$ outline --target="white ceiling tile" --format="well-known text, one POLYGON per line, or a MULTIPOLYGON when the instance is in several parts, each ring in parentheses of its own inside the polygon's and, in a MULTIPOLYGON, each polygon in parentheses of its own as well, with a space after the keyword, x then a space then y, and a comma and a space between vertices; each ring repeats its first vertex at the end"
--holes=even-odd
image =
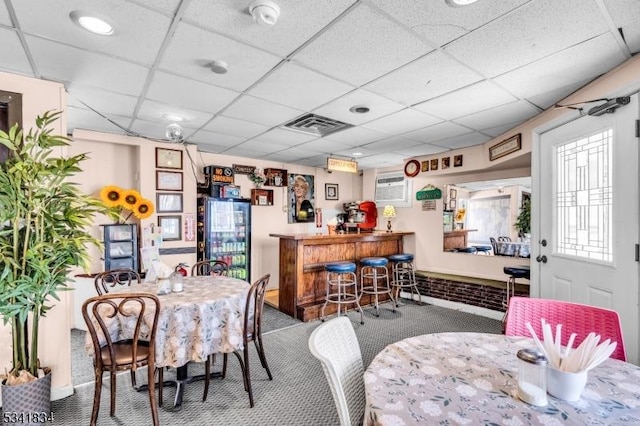
MULTIPOLYGON (((127 117, 132 117, 138 100, 137 97, 110 92, 105 90, 82 87, 77 85, 68 89, 67 101, 69 106, 77 108, 85 109, 89 107, 103 114, 114 114, 127 117)), ((91 112, 97 115, 97 113, 91 112)))
POLYGON ((482 77, 462 64, 439 51, 435 51, 404 66, 366 85, 366 89, 407 105, 412 105, 435 97, 456 89, 469 85, 482 79, 482 77))
POLYGON ((326 155, 317 155, 319 156, 314 156, 303 159, 300 159, 297 163, 297 164, 304 165, 311 167, 317 167, 326 168, 327 164, 327 160, 328 156, 326 155))
POLYGON ((308 142, 298 145, 299 148, 304 149, 308 148, 310 151, 321 152, 336 152, 351 149, 351 146, 346 144, 330 140, 326 138, 321 138, 308 142))
POLYGON ((161 68, 196 80, 239 91, 245 90, 275 66, 281 59, 273 55, 223 36, 206 31, 184 23, 180 23, 164 54, 160 63, 161 68), (211 71, 207 66, 212 60, 220 60, 226 62, 229 70, 224 74, 217 74, 211 71))
POLYGON ((311 155, 307 152, 298 148, 288 148, 288 149, 274 153, 266 155, 265 159, 278 161, 285 162, 296 162, 302 159, 307 158, 311 155))
POLYGON ((508 14, 449 44, 444 50, 480 72, 487 77, 495 76, 555 53, 603 33, 608 29, 598 9, 596 2, 579 0, 537 0, 528 3, 508 14))
POLYGON ((359 86, 395 69, 432 50, 421 40, 363 3, 305 47, 296 55, 295 59, 313 68, 359 86))
POLYGON ((516 98, 492 83, 484 81, 414 106, 414 108, 429 114, 446 119, 452 119, 487 109, 510 102, 516 101, 516 98))
MULTIPOLYGON (((142 137, 146 137, 155 140, 167 140, 166 131, 167 123, 156 121, 144 119, 135 119, 129 130, 139 134, 142 137)), ((191 131, 185 129, 183 133, 184 136, 188 136, 191 131)))
POLYGON ((133 2, 141 4, 149 8, 153 9, 172 15, 176 12, 177 8, 181 2, 181 0, 133 0, 133 2))
POLYGON ((454 123, 448 122, 445 122, 404 134, 403 137, 413 139, 422 142, 434 143, 436 141, 455 136, 471 133, 472 130, 454 123))
POLYGON ((318 136, 281 128, 274 128, 258 136, 254 139, 264 143, 272 143, 280 145, 291 146, 296 145, 313 140, 318 138, 318 136))
POLYGON ((527 97, 566 86, 577 80, 590 80, 602 74, 608 70, 624 62, 625 58, 612 35, 607 33, 536 62, 494 78, 494 81, 504 87, 516 96, 527 97))
POLYGON ((479 133, 471 133, 441 140, 437 142, 437 145, 452 149, 467 147, 481 144, 491 139, 490 137, 479 133))
POLYGON ((278 103, 309 111, 330 101, 354 89, 354 87, 292 63, 288 62, 269 75, 251 90, 248 94, 278 103))
POLYGON ((253 122, 269 126, 277 126, 295 118, 301 115, 303 111, 276 104, 268 101, 249 96, 243 96, 236 102, 223 112, 225 116, 242 119, 253 122))
POLYGON ((173 75, 158 71, 154 73, 152 80, 147 93, 147 98, 164 103, 170 103, 175 105, 205 112, 213 115, 225 107, 227 104, 240 95, 241 93, 186 78, 173 75), (194 93, 198 93, 200 95, 194 98, 194 93))
POLYGON ((354 4, 357 0, 313 0, 313 2, 296 0, 276 0, 282 12, 277 22, 273 27, 261 26, 255 23, 248 11, 250 1, 226 0, 193 0, 183 18, 189 22, 193 22, 205 28, 225 33, 254 45, 283 56, 288 55, 354 4))
POLYGON ((383 140, 367 144, 361 147, 373 150, 373 151, 382 152, 389 150, 392 151, 397 152, 404 148, 408 148, 416 146, 422 143, 411 139, 404 138, 397 136, 383 139, 383 140))
POLYGON ((217 116, 202 129, 204 130, 229 135, 248 138, 258 135, 266 131, 271 127, 243 120, 222 116, 217 116))
MULTIPOLYGON (((90 110, 70 106, 66 109, 67 115, 67 127, 68 131, 75 129, 83 129, 109 133, 124 134, 127 132, 103 117, 90 110)), ((130 118, 106 114, 107 118, 125 128, 129 125, 130 118)))
POLYGON ((139 96, 149 71, 147 68, 107 56, 83 51, 79 49, 37 38, 27 36, 27 41, 34 56, 37 68, 44 78, 56 81, 73 83, 67 86, 72 88, 75 84, 97 88, 106 88, 110 91, 123 94, 139 96))
MULTIPOLYGON (((8 11, 4 2, 0 4, 0 25, 4 25, 8 27, 12 27, 13 26, 8 11)), ((7 52, 5 51, 3 50, 3 52, 7 52)))
POLYGON ((389 134, 399 134, 414 130, 441 122, 442 120, 419 111, 408 108, 373 121, 367 122, 363 127, 368 128, 389 134))
POLYGON ((385 152, 383 151, 374 149, 363 146, 356 147, 348 148, 347 149, 340 151, 333 152, 332 154, 339 157, 352 158, 356 158, 359 162, 360 158, 381 153, 385 152))
POLYGON ((323 139, 327 140, 337 141, 352 146, 360 145, 382 139, 388 136, 386 134, 361 127, 353 127, 348 129, 325 136, 323 139))
POLYGON ((11 72, 33 76, 33 71, 26 55, 22 47, 18 36, 14 31, 0 28, 0 52, 2 52, 2 69, 7 72, 11 72))
POLYGON ((377 154, 357 159, 359 168, 365 167, 370 168, 383 168, 392 166, 396 166, 403 163, 406 157, 404 155, 390 152, 391 153, 377 154))
POLYGON ((508 123, 523 122, 540 113, 542 111, 523 100, 503 105, 473 114, 454 120, 457 123, 476 130, 486 128, 500 126, 508 123))
POLYGON ((578 81, 561 88, 536 94, 527 98, 533 104, 545 109, 559 103, 563 103, 560 101, 568 96, 591 81, 591 78, 586 80, 578 81))
POLYGON ((63 0, 53 1, 21 0, 11 2, 20 18, 20 26, 25 33, 37 35, 48 39, 52 39, 93 52, 107 53, 116 57, 125 58, 150 66, 155 60, 171 21, 167 16, 129 2, 114 0, 91 1, 89 6, 87 0, 63 0), (111 36, 102 36, 89 33, 71 20, 68 14, 75 10, 89 10, 107 17, 115 24, 115 34, 111 36))
POLYGON ((208 145, 212 145, 226 148, 235 146, 240 144, 244 142, 245 138, 236 136, 228 135, 203 130, 199 130, 188 137, 189 142, 196 143, 203 143, 208 145))
POLYGON ((401 154, 406 157, 416 157, 430 155, 448 151, 448 149, 441 146, 426 144, 422 144, 401 149, 394 149, 394 152, 401 154))
POLYGON ((486 134, 492 137, 496 137, 512 129, 517 126, 520 122, 513 122, 515 123, 510 123, 499 126, 488 128, 484 128, 479 130, 484 134, 486 134))
MULTIPOLYGON (((217 150, 208 151, 206 152, 223 153, 226 155, 241 157, 246 158, 253 158, 264 159, 265 155, 264 153, 242 148, 239 146, 233 146, 235 147, 221 149, 217 150)), ((214 147, 215 149, 219 147, 214 147)))
POLYGON ((313 111, 315 113, 347 123, 356 125, 364 123, 400 110, 406 107, 402 105, 363 89, 358 89, 313 111), (369 112, 364 114, 351 113, 349 109, 354 106, 365 106, 371 109, 369 112))
POLYGON ((171 122, 165 117, 168 115, 177 115, 185 119, 179 123, 182 126, 196 129, 202 126, 211 119, 212 114, 180 107, 173 105, 147 100, 145 100, 142 104, 138 113, 138 117, 144 120, 166 123, 165 127, 171 122))
POLYGON ((262 154, 274 152, 281 151, 288 148, 290 146, 286 145, 277 143, 266 143, 259 139, 252 139, 247 141, 246 141, 236 147, 236 148, 262 154))
POLYGON ((636 53, 640 51, 640 25, 638 25, 640 14, 640 3, 636 0, 604 0, 605 5, 613 20, 616 28, 621 28, 624 35, 624 38, 632 53, 636 53))

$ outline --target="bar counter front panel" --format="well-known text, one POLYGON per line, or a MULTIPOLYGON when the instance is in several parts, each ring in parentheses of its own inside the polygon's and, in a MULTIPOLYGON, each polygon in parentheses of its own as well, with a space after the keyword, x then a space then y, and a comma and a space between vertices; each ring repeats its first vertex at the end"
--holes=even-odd
MULTIPOLYGON (((279 310, 305 322, 319 318, 321 306, 324 304, 326 295, 326 279, 325 264, 343 261, 354 262, 358 267, 357 274, 359 279, 359 260, 366 257, 378 256, 383 257, 403 252, 403 237, 414 232, 367 232, 369 233, 326 235, 304 234, 270 234, 271 237, 279 238, 280 259, 279 272, 279 310)), ((330 315, 336 311, 336 304, 328 304, 325 314, 330 315)), ((360 300, 363 305, 370 303, 370 296, 366 295, 360 300)))

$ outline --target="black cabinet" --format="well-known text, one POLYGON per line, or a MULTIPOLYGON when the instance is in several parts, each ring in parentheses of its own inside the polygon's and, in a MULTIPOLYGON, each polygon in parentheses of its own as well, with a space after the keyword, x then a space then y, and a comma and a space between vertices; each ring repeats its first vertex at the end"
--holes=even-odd
POLYGON ((103 232, 104 254, 104 270, 123 269, 131 269, 138 272, 138 236, 136 224, 113 224, 111 225, 101 225, 103 232))

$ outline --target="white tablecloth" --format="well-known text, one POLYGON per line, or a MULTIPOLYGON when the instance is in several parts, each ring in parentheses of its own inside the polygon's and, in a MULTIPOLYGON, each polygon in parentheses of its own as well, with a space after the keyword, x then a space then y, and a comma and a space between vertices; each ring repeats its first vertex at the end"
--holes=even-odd
POLYGON ((531 339, 479 333, 438 333, 409 338, 388 346, 376 356, 364 374, 366 397, 365 425, 502 425, 611 425, 640 424, 640 367, 611 358, 589 372, 588 381, 579 401, 569 403, 548 395, 550 405, 536 408, 517 399, 517 350, 534 345, 531 339))
POLYGON ((497 242, 497 255, 511 256, 522 257, 530 257, 530 244, 522 242, 497 242))
MULTIPOLYGON (((248 282, 233 278, 221 276, 184 277, 183 292, 158 296, 161 304, 156 337, 156 367, 179 367, 191 361, 204 362, 209 354, 218 353, 228 353, 243 349, 242 331, 246 299, 250 285, 248 282)), ((118 290, 121 294, 137 292, 156 293, 156 284, 143 283, 118 290)), ((87 334, 86 349, 92 356, 94 350, 88 332, 87 334)), ((122 336, 127 327, 123 325, 119 330, 122 336)), ((117 339, 119 335, 112 335, 112 338, 117 339)))

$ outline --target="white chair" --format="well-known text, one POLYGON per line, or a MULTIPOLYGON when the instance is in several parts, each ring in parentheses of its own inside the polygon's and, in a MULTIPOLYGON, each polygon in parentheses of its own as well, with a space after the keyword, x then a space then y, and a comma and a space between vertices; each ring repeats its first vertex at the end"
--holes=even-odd
POLYGON ((364 371, 361 352, 358 341, 349 318, 344 316, 335 318, 320 325, 311 333, 309 340, 309 347, 312 354, 320 361, 330 386, 333 398, 337 408, 341 426, 358 425, 362 424, 365 408, 365 393, 363 377, 364 371))

